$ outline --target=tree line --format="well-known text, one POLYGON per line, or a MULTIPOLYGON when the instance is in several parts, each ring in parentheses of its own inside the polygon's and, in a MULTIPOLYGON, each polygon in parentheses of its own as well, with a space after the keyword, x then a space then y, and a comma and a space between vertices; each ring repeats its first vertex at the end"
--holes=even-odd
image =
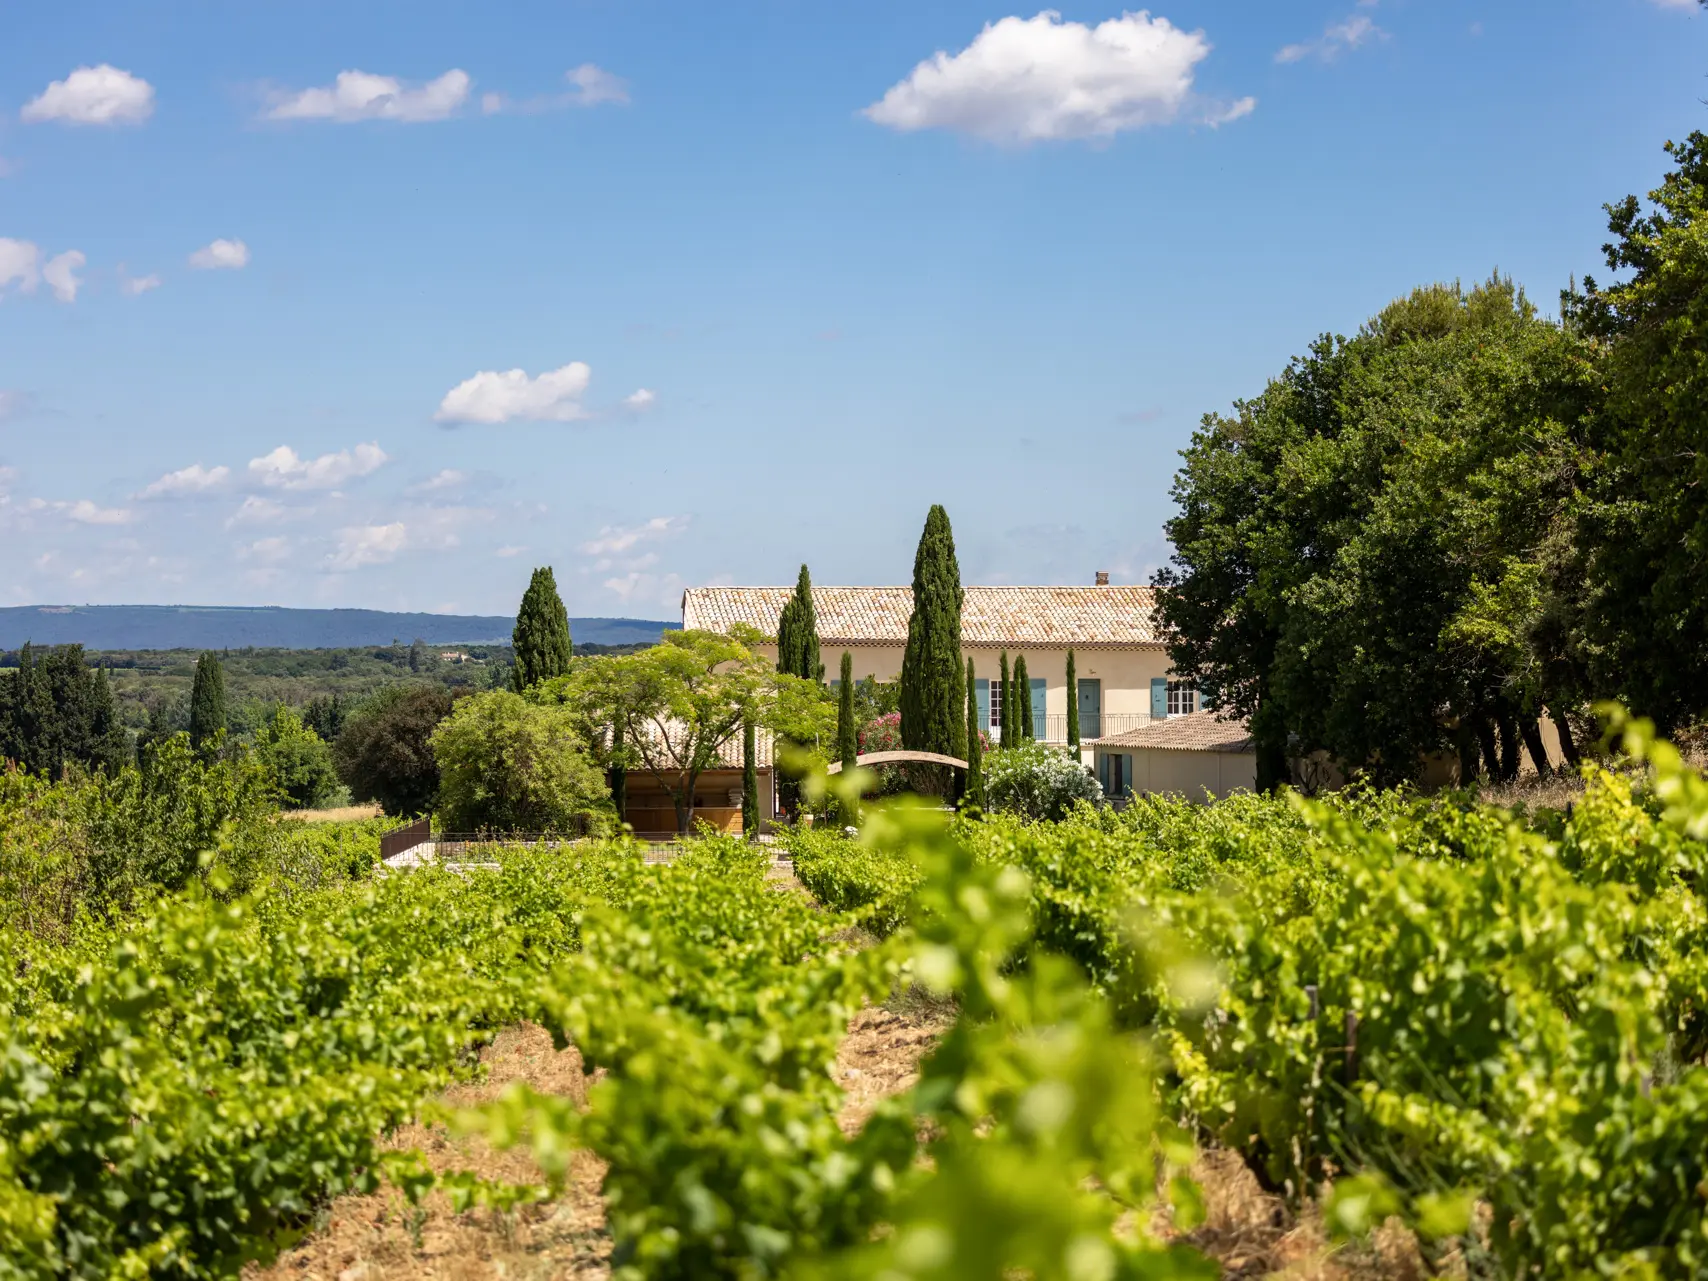
POLYGON ((1525 752, 1546 772, 1539 717, 1550 717, 1568 761, 1578 759, 1596 701, 1617 700, 1672 733, 1708 716, 1708 398, 1708 136, 1666 146, 1676 166, 1645 204, 1633 196, 1608 207, 1611 240, 1603 249, 1616 281, 1568 286, 1557 321, 1543 316, 1516 283, 1498 273, 1479 285, 1429 284, 1388 305, 1351 337, 1324 334, 1252 398, 1202 419, 1173 483, 1172 564, 1156 578, 1174 670, 1252 728, 1261 787, 1286 780, 1291 761, 1319 751, 1384 783, 1418 777, 1431 755, 1456 753, 1461 779, 1513 777, 1525 752))

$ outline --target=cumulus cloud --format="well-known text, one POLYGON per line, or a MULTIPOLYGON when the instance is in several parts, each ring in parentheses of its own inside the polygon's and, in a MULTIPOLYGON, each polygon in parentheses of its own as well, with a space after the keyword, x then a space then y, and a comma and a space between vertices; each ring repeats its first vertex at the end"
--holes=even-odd
POLYGON ((643 543, 658 540, 682 531, 690 523, 687 515, 653 517, 642 524, 627 527, 608 525, 601 529, 598 536, 581 544, 580 550, 585 554, 597 556, 609 556, 624 553, 643 543))
POLYGON ((162 278, 157 274, 135 277, 130 276, 121 267, 119 275, 120 289, 125 295, 134 297, 159 287, 162 283, 162 278))
POLYGON ((256 540, 239 549, 237 554, 239 559, 267 564, 276 564, 288 558, 290 553, 291 545, 289 540, 282 536, 271 536, 256 540))
POLYGON ((52 82, 43 93, 26 104, 20 114, 25 122, 57 121, 75 125, 103 125, 139 123, 151 116, 154 103, 154 89, 147 81, 107 64, 77 68, 64 80, 52 82))
POLYGON ((566 72, 565 79, 572 86, 571 100, 575 105, 590 106, 606 103, 626 105, 629 101, 626 81, 592 63, 584 63, 566 72))
POLYGON ((246 497, 237 510, 225 523, 227 528, 257 524, 275 524, 311 515, 313 509, 289 507, 272 499, 254 495, 246 497))
POLYGON ((126 508, 104 508, 86 498, 78 501, 56 503, 51 506, 63 513, 68 519, 80 523, 94 525, 116 525, 129 523, 134 515, 126 508))
POLYGON ((513 421, 574 421, 589 416, 579 401, 590 381, 590 367, 577 360, 561 368, 530 378, 524 370, 482 371, 454 387, 444 396, 434 418, 443 423, 498 424, 513 421))
POLYGON ((625 408, 632 412, 641 412, 651 407, 656 402, 656 395, 651 389, 641 388, 624 398, 622 403, 625 408))
POLYGON ((346 527, 338 532, 338 546, 327 557, 327 567, 335 572, 348 572, 365 566, 390 562, 408 545, 408 532, 404 523, 398 521, 393 523, 346 527))
POLYGON ((1313 58, 1325 62, 1332 62, 1342 54, 1378 39, 1386 38, 1387 34, 1367 14, 1352 14, 1342 21, 1329 24, 1320 36, 1311 40, 1287 45, 1276 52, 1275 59, 1277 63, 1287 64, 1313 58))
POLYGON ((264 456, 251 460, 247 466, 250 477, 264 485, 291 490, 332 489, 352 479, 370 474, 388 461, 388 455, 374 442, 358 444, 354 449, 328 453, 312 459, 301 458, 288 446, 282 445, 264 456))
POLYGON ((431 477, 411 487, 410 493, 416 495, 424 495, 458 489, 469 480, 467 473, 454 469, 443 469, 431 477))
POLYGON ((245 242, 239 239, 217 239, 189 255, 188 262, 192 268, 203 270, 240 269, 246 266, 250 259, 250 252, 245 242))
POLYGON ((31 242, 0 237, 0 291, 4 291, 8 286, 16 285, 20 291, 28 293, 34 291, 40 279, 40 252, 37 246, 31 242))
POLYGON ((529 549, 524 545, 506 545, 498 548, 495 553, 496 556, 502 558, 511 558, 519 555, 529 549))
POLYGON ((134 495, 139 499, 173 498, 200 494, 222 486, 230 476, 230 469, 222 464, 207 469, 198 463, 165 474, 134 495))
POLYGON ((86 264, 85 255, 79 251, 73 250, 59 254, 48 260, 42 267, 41 275, 59 301, 68 303, 74 302, 82 282, 75 273, 86 264))
POLYGON ((374 120, 414 123, 440 121, 453 115, 466 103, 472 81, 465 71, 453 69, 426 83, 408 88, 399 78, 352 70, 340 72, 331 86, 309 88, 282 97, 267 113, 268 118, 278 120, 328 120, 341 123, 374 120))
POLYGON ((960 53, 936 52, 863 112, 873 122, 903 131, 945 129, 1000 143, 1026 143, 1049 140, 1107 138, 1121 131, 1172 122, 1192 105, 1195 68, 1212 49, 1203 32, 1187 32, 1147 12, 1127 13, 1094 26, 1063 20, 1058 12, 1046 10, 1029 19, 1011 15, 989 25, 960 53))

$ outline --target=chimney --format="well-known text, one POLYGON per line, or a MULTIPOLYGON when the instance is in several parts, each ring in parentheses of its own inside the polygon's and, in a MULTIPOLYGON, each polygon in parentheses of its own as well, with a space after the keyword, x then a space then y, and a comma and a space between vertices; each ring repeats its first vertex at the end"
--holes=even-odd
POLYGON ((1095 571, 1095 586, 1109 586, 1109 575, 1108 571, 1102 570, 1095 571))

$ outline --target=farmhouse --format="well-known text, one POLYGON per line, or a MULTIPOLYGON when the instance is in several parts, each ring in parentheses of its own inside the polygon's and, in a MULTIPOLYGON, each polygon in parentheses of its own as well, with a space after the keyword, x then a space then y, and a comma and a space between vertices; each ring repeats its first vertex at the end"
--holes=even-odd
POLYGON ((1202 709, 1179 714, 1096 742, 1093 747, 1097 775, 1106 795, 1115 798, 1146 792, 1175 792, 1195 801, 1223 797, 1236 790, 1254 790, 1256 776, 1254 748, 1244 722, 1217 719, 1215 713, 1202 709))
MULTIPOLYGON (((1006 650, 1011 661, 1025 654, 1036 738, 1049 743, 1067 744, 1067 649, 1075 650, 1081 742, 1135 729, 1194 707, 1191 687, 1170 682, 1168 658, 1155 621, 1155 588, 1110 584, 1101 572, 1095 586, 966 586, 962 614, 963 656, 975 662, 981 719, 995 730, 1000 724, 1002 689, 998 677, 1000 652, 1006 650)), ((815 587, 812 595, 825 666, 834 672, 842 650, 852 653, 856 679, 898 680, 912 611, 912 593, 909 587, 815 587)), ((747 624, 774 639, 782 609, 793 591, 786 587, 699 587, 683 594, 683 628, 726 632, 736 624, 747 624)), ((774 658, 775 644, 764 648, 774 658)))

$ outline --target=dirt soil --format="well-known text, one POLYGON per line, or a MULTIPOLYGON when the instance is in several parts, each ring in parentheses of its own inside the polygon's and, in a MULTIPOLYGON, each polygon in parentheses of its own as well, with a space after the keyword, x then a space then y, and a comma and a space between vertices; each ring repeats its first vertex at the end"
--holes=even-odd
MULTIPOLYGON (((502 1215, 480 1210, 457 1215, 437 1192, 414 1209, 396 1192, 338 1198, 317 1221, 317 1230, 270 1266, 245 1270, 246 1281, 391 1281, 395 1278, 606 1278, 610 1249, 599 1192, 604 1166, 589 1153, 576 1156, 563 1198, 502 1215)), ((1153 1217, 1151 1228, 1165 1239, 1185 1240, 1220 1262, 1229 1281, 1270 1277, 1307 1281, 1418 1281, 1429 1275, 1409 1233, 1391 1224, 1366 1244, 1338 1247, 1329 1240, 1314 1206, 1295 1216, 1278 1197, 1265 1193, 1237 1154, 1214 1149, 1201 1155, 1192 1172, 1204 1191, 1207 1220, 1192 1232, 1176 1232, 1165 1207, 1153 1217)), ((920 1061, 953 1019, 952 1010, 938 1005, 905 1003, 867 1009, 853 1017, 834 1070, 847 1096, 839 1121, 845 1133, 855 1134, 881 1100, 911 1087, 920 1061)), ((493 1098, 513 1081, 525 1081, 537 1090, 583 1101, 587 1085, 576 1050, 555 1051, 546 1030, 525 1024, 502 1031, 482 1056, 488 1072, 483 1080, 446 1090, 445 1101, 459 1106, 493 1098)), ((541 1173, 523 1149, 497 1153, 479 1140, 453 1140, 440 1128, 411 1124, 391 1136, 391 1146, 421 1150, 435 1171, 471 1170, 489 1179, 520 1183, 540 1181, 541 1173)))

